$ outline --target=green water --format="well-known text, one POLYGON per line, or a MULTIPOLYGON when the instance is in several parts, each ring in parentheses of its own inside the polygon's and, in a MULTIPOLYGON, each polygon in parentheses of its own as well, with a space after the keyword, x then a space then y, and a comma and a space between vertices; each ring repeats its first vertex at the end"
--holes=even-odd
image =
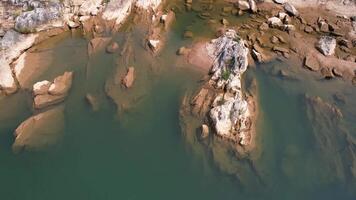
MULTIPOLYGON (((317 75, 285 62, 275 62, 249 69, 247 76, 252 76, 257 78, 260 113, 257 132, 261 154, 254 163, 255 170, 249 169, 242 171, 244 179, 240 179, 229 171, 219 168, 207 148, 197 154, 200 143, 188 144, 182 135, 179 120, 179 111, 182 98, 186 91, 197 88, 203 75, 198 71, 193 70, 178 62, 175 53, 180 46, 190 44, 193 40, 181 38, 186 27, 199 36, 213 37, 213 34, 195 14, 181 11, 177 16, 177 21, 168 35, 168 42, 162 53, 152 61, 142 45, 142 32, 135 28, 126 30, 115 35, 114 39, 122 46, 127 36, 131 33, 135 50, 135 58, 130 60, 130 65, 134 65, 137 72, 137 79, 131 91, 118 88, 120 101, 133 104, 127 109, 118 113, 117 106, 105 93, 105 85, 115 72, 117 67, 122 70, 127 66, 116 64, 120 57, 119 53, 107 54, 102 50, 92 57, 86 56, 87 40, 78 34, 65 33, 37 46, 34 52, 50 49, 50 54, 53 59, 47 71, 33 82, 45 79, 50 80, 68 70, 74 71, 75 77, 72 89, 65 103, 66 126, 63 138, 52 148, 37 152, 25 152, 16 155, 10 150, 14 139, 12 134, 18 125, 32 114, 31 94, 28 90, 22 91, 13 96, 0 99, 0 199, 9 200, 84 199, 211 199, 356 199, 356 180, 348 174, 344 177, 337 177, 329 162, 336 154, 344 155, 343 150, 327 152, 329 157, 324 159, 314 136, 312 126, 307 116, 304 94, 321 96, 325 101, 338 105, 344 115, 343 122, 351 137, 354 138, 356 127, 353 123, 356 119, 355 88, 349 84, 339 80, 324 81, 317 75), (99 112, 93 112, 85 100, 86 93, 96 94, 100 107, 99 112), (290 73, 298 76, 300 80, 284 79, 275 74, 280 69, 285 69, 290 73), (332 99, 334 93, 340 93, 345 97, 346 103, 341 104, 332 99), (199 35, 199 31, 205 29, 204 33, 199 35)), ((231 157, 226 161, 228 166, 236 158, 231 157)), ((234 161, 236 167, 245 163, 234 161)))

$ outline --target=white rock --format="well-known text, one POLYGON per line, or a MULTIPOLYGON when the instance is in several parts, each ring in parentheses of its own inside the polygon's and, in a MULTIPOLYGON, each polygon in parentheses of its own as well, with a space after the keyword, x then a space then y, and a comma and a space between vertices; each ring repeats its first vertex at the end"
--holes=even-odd
POLYGON ((275 28, 279 28, 279 27, 283 26, 283 22, 277 17, 272 17, 268 19, 268 23, 271 27, 275 28))
POLYGON ((295 7, 291 4, 287 2, 287 3, 284 4, 284 8, 288 14, 292 15, 293 16, 298 16, 299 14, 299 13, 295 7))
POLYGON ((0 91, 2 91, 6 93, 7 94, 11 94, 15 92, 16 92, 17 88, 15 81, 15 80, 13 77, 12 72, 8 63, 4 60, 0 58, 0 91))
POLYGON ((153 50, 157 50, 160 42, 159 40, 155 40, 151 39, 153 40, 149 40, 149 45, 153 50))
POLYGON ((137 0, 136 5, 137 7, 145 9, 152 9, 154 10, 161 4, 162 0, 137 0))
POLYGON ((132 8, 132 6, 135 1, 136 0, 111 0, 107 5, 103 12, 102 18, 105 20, 112 21, 110 20, 115 20, 116 24, 121 24, 127 17, 130 13, 132 8))
POLYGON ((285 0, 273 0, 275 3, 279 4, 283 4, 287 1, 285 0))
POLYGON ((334 54, 335 53, 336 43, 336 39, 332 37, 328 36, 322 36, 318 42, 317 47, 317 48, 320 52, 326 56, 329 56, 334 54))
POLYGON ((40 95, 47 94, 50 86, 52 83, 46 80, 38 82, 33 85, 33 92, 34 96, 40 95))
POLYGON ((241 10, 246 11, 244 10, 249 10, 250 9, 250 5, 247 1, 241 0, 239 0, 238 3, 238 8, 241 10))
POLYGON ((81 5, 79 10, 79 14, 83 16, 90 15, 94 13, 97 13, 100 6, 102 2, 102 0, 88 0, 84 1, 81 5))

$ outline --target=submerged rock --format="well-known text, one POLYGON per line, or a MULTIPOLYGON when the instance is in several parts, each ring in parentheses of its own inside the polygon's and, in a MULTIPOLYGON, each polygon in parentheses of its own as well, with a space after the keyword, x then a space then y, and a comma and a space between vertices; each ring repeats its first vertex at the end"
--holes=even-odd
POLYGON ((328 36, 322 36, 318 42, 317 44, 317 48, 323 55, 328 56, 333 55, 335 53, 336 43, 336 39, 332 37, 328 36))
POLYGON ((93 111, 98 111, 99 109, 99 103, 97 99, 94 95, 90 94, 87 94, 85 97, 87 102, 89 103, 93 111))
POLYGON ((64 129, 64 107, 60 106, 49 110, 39 114, 33 116, 29 118, 20 124, 17 128, 14 133, 15 139, 14 143, 12 147, 14 152, 18 152, 22 150, 40 150, 51 146, 57 143, 63 133, 64 129))
POLYGON ((135 78, 135 71, 134 67, 129 67, 125 76, 122 81, 123 85, 127 88, 131 88, 134 82, 135 78))
POLYGON ((107 46, 106 51, 108 53, 114 53, 119 47, 119 45, 115 42, 113 42, 107 46))

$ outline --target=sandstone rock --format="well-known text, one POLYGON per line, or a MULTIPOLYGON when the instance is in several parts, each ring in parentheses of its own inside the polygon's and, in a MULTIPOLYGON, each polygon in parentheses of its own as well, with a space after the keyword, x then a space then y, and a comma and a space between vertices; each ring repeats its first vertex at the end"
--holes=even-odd
POLYGON ((34 97, 34 108, 37 109, 43 109, 50 106, 55 105, 64 101, 66 96, 64 95, 56 95, 45 94, 41 95, 38 95, 34 97))
POLYGON ((281 20, 277 17, 272 17, 268 19, 268 24, 273 28, 278 28, 282 26, 283 26, 283 24, 281 20))
POLYGON ((274 2, 278 4, 282 4, 286 3, 286 0, 273 0, 274 2))
POLYGON ((332 70, 333 75, 340 77, 344 76, 343 75, 342 70, 341 72, 339 68, 335 68, 335 66, 332 70))
POLYGON ((328 56, 333 55, 335 53, 336 43, 336 39, 332 37, 328 36, 322 36, 318 42, 317 47, 317 48, 323 55, 328 56))
POLYGON ((15 137, 15 141, 12 147, 14 152, 18 152, 22 150, 41 150, 45 148, 49 147, 57 143, 63 133, 64 129, 64 107, 57 107, 44 112, 31 117, 26 120, 20 124, 17 128, 14 133, 15 137))
POLYGON ((291 31, 295 31, 296 29, 294 25, 286 24, 284 25, 283 26, 283 30, 285 31, 289 31, 287 32, 291 31))
POLYGON ((204 139, 208 137, 209 135, 209 128, 206 124, 202 124, 201 129, 201 138, 204 139))
POLYGON ((33 94, 34 96, 48 94, 48 91, 52 83, 46 80, 38 82, 33 85, 33 94))
POLYGON ((94 95, 90 94, 87 94, 86 97, 87 102, 89 103, 93 111, 98 111, 99 109, 99 104, 97 99, 94 95))
POLYGON ((298 16, 299 14, 299 13, 295 7, 291 4, 288 2, 287 1, 284 5, 284 10, 285 8, 286 12, 292 16, 298 16))
POLYGON ((320 67, 318 60, 313 56, 309 56, 308 54, 305 58, 304 64, 306 68, 307 68, 313 71, 317 71, 321 68, 320 67))
POLYGON ((248 1, 249 3, 250 9, 253 13, 257 12, 258 8, 257 10, 257 6, 255 0, 250 0, 248 1))
POLYGON ((239 0, 237 6, 238 4, 238 8, 243 11, 250 10, 250 6, 248 2, 243 0, 239 0))
POLYGON ((313 32, 313 28, 310 26, 306 26, 304 30, 306 33, 310 33, 313 32))
POLYGON ((131 88, 134 82, 135 78, 135 71, 134 67, 129 67, 127 71, 127 73, 123 79, 122 81, 123 85, 127 88, 131 88))
POLYGON ((73 76, 73 72, 65 72, 64 74, 55 78, 53 83, 51 84, 49 88, 48 93, 52 95, 62 95, 67 94, 67 93, 70 89, 72 85, 73 76))
POLYGON ((108 53, 112 53, 116 52, 119 47, 119 46, 116 42, 112 42, 111 44, 107 46, 106 51, 108 53))

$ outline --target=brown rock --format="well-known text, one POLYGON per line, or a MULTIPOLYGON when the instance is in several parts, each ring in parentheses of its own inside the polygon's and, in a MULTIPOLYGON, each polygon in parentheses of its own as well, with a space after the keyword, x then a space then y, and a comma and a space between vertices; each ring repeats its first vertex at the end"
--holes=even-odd
POLYGON ((313 32, 313 28, 310 26, 306 26, 304 29, 304 30, 306 33, 310 33, 313 32))
POLYGON ((335 76, 342 77, 343 74, 341 70, 340 72, 340 69, 334 67, 332 70, 332 72, 335 76))
POLYGON ((330 79, 334 77, 334 76, 330 69, 325 67, 324 66, 321 70, 321 72, 322 76, 326 79, 330 79))
POLYGON ((43 95, 39 95, 35 96, 34 101, 34 108, 37 109, 42 109, 48 107, 52 105, 59 104, 57 103, 63 102, 66 96, 64 95, 55 95, 45 94, 43 95))
POLYGON ((53 83, 51 85, 48 91, 50 95, 64 95, 68 92, 72 85, 73 76, 73 72, 66 72, 61 76, 59 76, 55 78, 53 83))
POLYGON ((124 77, 122 81, 123 85, 127 88, 131 88, 134 82, 135 78, 135 71, 134 67, 129 67, 127 71, 127 73, 125 77, 124 77))
POLYGON ((108 53, 114 53, 119 47, 119 45, 115 42, 113 42, 107 46, 106 51, 108 53))
POLYGON ((270 39, 271 43, 276 44, 280 41, 279 40, 276 36, 272 36, 270 39))
POLYGON ((315 57, 311 56, 309 56, 309 55, 305 57, 305 59, 304 66, 309 69, 313 71, 317 71, 321 68, 320 67, 318 60, 315 57))
POLYGON ((273 51, 275 51, 283 53, 289 53, 289 49, 283 47, 275 46, 273 47, 273 51))
POLYGON ((206 124, 202 124, 201 129, 201 138, 204 139, 208 137, 209 135, 209 128, 206 124))

